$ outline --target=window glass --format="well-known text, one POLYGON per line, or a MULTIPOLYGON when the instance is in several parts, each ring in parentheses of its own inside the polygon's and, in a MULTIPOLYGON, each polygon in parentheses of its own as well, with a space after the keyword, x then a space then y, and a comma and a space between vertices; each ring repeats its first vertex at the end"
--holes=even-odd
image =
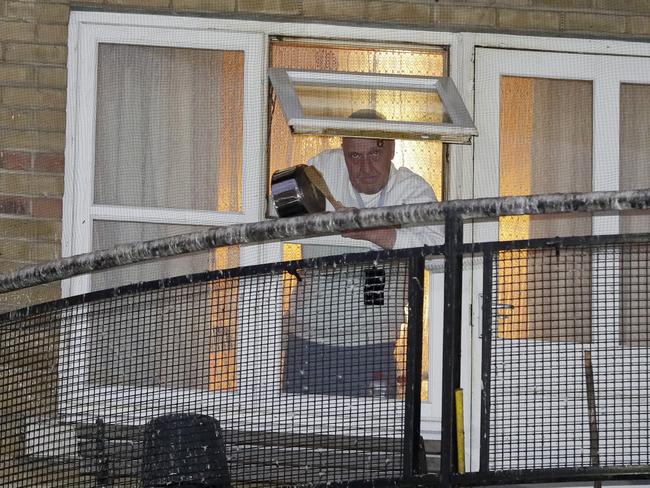
MULTIPOLYGON (((126 329, 102 335, 102 327, 108 327, 101 317, 91 321, 92 329, 90 336, 95 348, 105 352, 92 359, 92 370, 96 381, 103 385, 155 386, 194 387, 215 390, 233 390, 236 386, 236 362, 237 356, 236 339, 239 316, 239 300, 240 280, 236 278, 216 280, 207 285, 180 288, 167 296, 165 308, 158 303, 147 304, 146 296, 126 305, 141 311, 133 316, 142 317, 126 329), (177 361, 164 355, 166 338, 174 336, 180 341, 179 352, 188 355, 185 361, 177 361), (142 337, 150 337, 146 347, 159 348, 159 352, 144 355, 127 353, 130 344, 142 341, 142 337), (192 369, 182 370, 184 364, 193 365, 192 369), (111 337, 110 343, 103 344, 107 337, 111 337), (205 366, 197 371, 196 364, 205 366), (156 346, 156 336, 162 342, 156 346), (137 361, 150 361, 144 365, 137 361)), ((125 267, 92 274, 92 289, 105 289, 127 284, 239 266, 239 246, 233 246, 125 267)), ((130 222, 95 221, 92 243, 95 249, 103 249, 124 243, 149 240, 205 230, 201 227, 130 222)), ((105 311, 106 319, 116 315, 119 320, 120 313, 105 311)))
POLYGON ((242 144, 244 52, 110 44, 100 44, 98 57, 97 119, 96 130, 94 203, 99 204, 239 212, 242 208, 242 144))
MULTIPOLYGON (((621 84, 620 91, 620 190, 630 190, 650 188, 650 165, 647 158, 650 153, 650 121, 647 114, 650 109, 650 85, 636 84, 621 84)), ((647 298, 650 291, 650 277, 648 273, 648 264, 650 260, 646 246, 630 246, 621 256, 621 343, 630 346, 650 347, 650 330, 647 312, 647 298)), ((620 225, 621 233, 646 233, 650 228, 650 215, 646 212, 632 212, 624 212, 620 225)))
MULTIPOLYGON (((592 191, 592 82, 583 81, 504 76, 501 80, 500 140, 500 196, 592 191)), ((503 258, 512 264, 508 275, 501 275, 499 284, 500 332, 507 338, 532 338, 584 342, 590 340, 591 274, 591 257, 581 252, 563 249, 552 267, 547 266, 545 253, 516 251, 503 258), (572 295, 574 302, 585 301, 581 311, 572 316, 567 315, 566 294, 572 295), (559 329, 557 323, 569 323, 570 327, 559 329)), ((499 240, 514 240, 591 234, 591 216, 556 216, 541 216, 504 217, 499 220, 499 240)))
MULTIPOLYGON (((127 284, 201 272, 217 269, 224 269, 239 266, 239 246, 233 246, 161 260, 157 259, 152 262, 117 268, 92 275, 92 289, 96 290, 115 287, 127 284)), ((93 223, 93 249, 108 249, 120 244, 145 241, 205 230, 206 227, 132 222, 102 221, 98 220, 93 223)))

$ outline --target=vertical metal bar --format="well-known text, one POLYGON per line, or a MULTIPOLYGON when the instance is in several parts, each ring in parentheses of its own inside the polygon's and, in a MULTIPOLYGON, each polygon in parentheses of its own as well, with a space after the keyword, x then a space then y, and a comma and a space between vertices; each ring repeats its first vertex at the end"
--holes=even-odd
POLYGON ((95 438, 95 463, 96 461, 95 486, 98 488, 109 486, 109 469, 107 457, 105 451, 105 437, 106 433, 105 424, 102 418, 98 417, 95 422, 94 428, 95 438))
POLYGON ((479 470, 486 473, 489 469, 489 452, 491 396, 491 368, 493 305, 493 295, 494 251, 491 247, 485 247, 483 257, 482 318, 482 339, 481 376, 482 385, 481 396, 481 414, 480 418, 481 426, 480 441, 479 470))
POLYGON ((445 257, 444 293, 443 348, 441 442, 441 459, 440 486, 450 486, 452 473, 457 472, 457 447, 455 437, 455 389, 460 387, 461 331, 462 297, 462 270, 463 220, 457 213, 448 213, 445 218, 445 241, 443 246, 445 257))
POLYGON ((420 438, 421 375, 422 361, 422 339, 424 292, 424 258, 422 254, 410 256, 409 263, 408 308, 408 322, 406 368, 405 415, 405 445, 403 463, 403 476, 408 477, 420 472, 419 460, 420 438))
MULTIPOLYGON (((583 353, 583 357, 585 373, 585 382, 587 398, 587 406, 589 422, 590 442, 590 458, 592 467, 596 467, 600 466, 599 448, 599 438, 597 408, 591 351, 586 349, 583 353)), ((603 483, 599 480, 594 480, 594 488, 600 488, 603 483)))

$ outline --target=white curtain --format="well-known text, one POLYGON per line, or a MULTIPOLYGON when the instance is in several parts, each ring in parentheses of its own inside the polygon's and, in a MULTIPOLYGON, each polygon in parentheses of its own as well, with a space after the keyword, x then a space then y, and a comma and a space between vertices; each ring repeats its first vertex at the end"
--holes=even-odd
MULTIPOLYGON (((243 53, 223 51, 110 44, 99 44, 94 204, 197 210, 239 211, 241 199, 241 95, 243 87, 243 53)), ((210 252, 199 256, 157 262, 155 266, 138 267, 112 272, 108 281, 100 276, 94 278, 93 287, 97 289, 125 283, 206 270, 213 264, 210 252)), ((149 240, 178 233, 179 229, 168 225, 107 222, 95 221, 93 232, 93 248, 100 249, 126 242, 149 240)), ((182 232, 198 230, 187 227, 182 232)))
MULTIPOLYGON (((102 44, 99 49, 95 157, 94 204, 127 206, 137 208, 171 208, 188 210, 239 211, 241 199, 241 133, 243 86, 243 53, 205 50, 126 45, 102 44)), ((95 380, 102 384, 128 384, 136 386, 161 386, 208 388, 211 381, 210 356, 215 350, 215 327, 210 304, 215 301, 210 285, 166 293, 158 300, 133 299, 124 305, 136 317, 128 324, 110 323, 114 315, 98 316, 91 325, 91 347, 97 352, 90 361, 95 380)), ((152 262, 93 275, 93 289, 110 288, 124 284, 206 271, 213 267, 215 259, 213 251, 199 254, 152 262)), ((197 227, 138 222, 137 216, 132 223, 96 220, 93 224, 93 249, 103 249, 121 243, 148 240, 201 229, 197 227)))

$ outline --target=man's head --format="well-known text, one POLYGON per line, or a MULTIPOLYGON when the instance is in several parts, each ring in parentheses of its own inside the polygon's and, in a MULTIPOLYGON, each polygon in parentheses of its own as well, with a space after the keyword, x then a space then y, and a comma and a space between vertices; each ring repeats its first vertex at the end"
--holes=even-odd
MULTIPOLYGON (((379 192, 386 186, 390 173, 391 163, 394 156, 395 140, 347 137, 343 137, 342 142, 342 147, 351 184, 358 192, 366 194, 373 194, 379 192)), ((382 115, 373 110, 364 109, 353 113, 350 118, 385 119, 382 115)))

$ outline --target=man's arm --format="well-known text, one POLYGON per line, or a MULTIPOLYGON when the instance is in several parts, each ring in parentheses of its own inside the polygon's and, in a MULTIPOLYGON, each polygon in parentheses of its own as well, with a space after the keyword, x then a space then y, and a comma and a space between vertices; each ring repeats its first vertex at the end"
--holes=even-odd
MULTIPOLYGON (((420 247, 426 245, 437 245, 444 242, 444 226, 440 225, 420 225, 416 226, 406 227, 398 229, 394 248, 403 248, 420 247)), ((391 199, 391 204, 435 203, 437 200, 435 193, 429 184, 421 177, 409 171, 409 176, 400 181, 394 189, 397 193, 398 202, 391 199)))
MULTIPOLYGON (((367 240, 385 249, 394 249, 416 247, 427 245, 437 245, 444 242, 444 225, 431 225, 429 226, 416 226, 400 228, 387 228, 357 231, 352 231, 341 233, 345 237, 367 240)), ((422 178, 411 172, 410 176, 398 182, 391 190, 389 204, 394 205, 420 203, 432 203, 437 201, 436 196, 430 185, 422 178)))
MULTIPOLYGON (((344 237, 355 239, 369 241, 385 249, 393 249, 397 238, 397 229, 393 228, 382 228, 378 229, 365 230, 351 231, 345 231, 340 234, 344 237)), ((353 210, 351 209, 343 209, 346 210, 353 210)))

